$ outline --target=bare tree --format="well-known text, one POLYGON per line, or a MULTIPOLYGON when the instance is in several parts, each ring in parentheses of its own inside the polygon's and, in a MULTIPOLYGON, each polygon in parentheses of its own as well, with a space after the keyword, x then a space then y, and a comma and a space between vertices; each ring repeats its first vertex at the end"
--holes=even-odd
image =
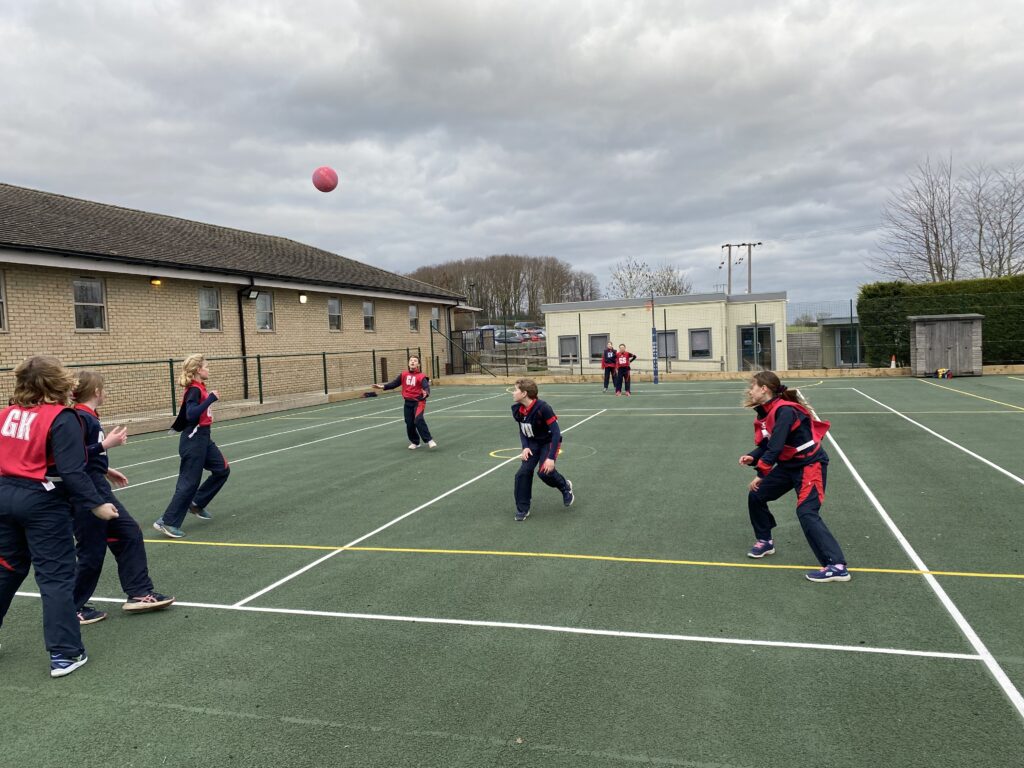
POLYGON ((905 184, 891 195, 882 212, 882 220, 886 230, 879 245, 883 255, 874 260, 873 268, 883 274, 912 282, 937 282, 958 279, 964 248, 958 224, 963 218, 962 203, 952 178, 952 162, 941 161, 934 167, 927 158, 924 164, 918 166, 915 174, 908 176, 905 184))
POLYGON ((568 299, 571 301, 591 301, 601 298, 601 290, 596 276, 590 273, 574 271, 571 276, 569 287, 568 299))
POLYGON ((668 264, 664 264, 653 272, 651 278, 651 291, 658 296, 668 296, 685 295, 692 292, 692 282, 686 278, 686 272, 668 264))
POLYGON ((976 264, 980 277, 998 277, 1024 273, 1024 172, 1018 165, 1005 172, 998 172, 982 164, 970 170, 959 190, 963 199, 963 236, 964 250, 976 264))
POLYGON ((608 293, 611 298, 636 298, 650 295, 652 282, 652 270, 646 262, 628 256, 625 261, 616 264, 611 273, 610 283, 608 293))

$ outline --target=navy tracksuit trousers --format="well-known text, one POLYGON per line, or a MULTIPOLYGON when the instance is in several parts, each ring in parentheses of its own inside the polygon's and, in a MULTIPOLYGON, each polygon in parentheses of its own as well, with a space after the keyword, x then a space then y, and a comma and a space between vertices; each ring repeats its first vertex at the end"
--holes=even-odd
MULTIPOLYGON (((529 441, 528 446, 532 452, 530 458, 522 462, 515 476, 514 491, 517 512, 522 513, 529 511, 532 498, 532 487, 535 470, 550 449, 550 443, 540 443, 529 441)), ((546 485, 557 489, 564 494, 568 489, 567 480, 555 469, 549 473, 536 473, 546 485)))
POLYGON ((432 438, 424 418, 425 406, 425 401, 405 399, 404 404, 404 415, 407 431, 407 436, 411 444, 418 445, 422 441, 427 444, 432 438))
POLYGON ((758 491, 748 493, 748 510, 755 537, 762 540, 771 540, 776 521, 768 507, 768 502, 776 500, 791 490, 796 490, 798 495, 796 511, 803 533, 815 556, 823 567, 834 564, 847 562, 839 544, 820 516, 820 508, 825 496, 828 458, 823 449, 819 449, 823 458, 810 464, 792 467, 777 463, 763 479, 758 491))
POLYGON ((162 520, 169 525, 180 527, 192 503, 201 508, 205 508, 225 484, 230 473, 228 462, 212 439, 210 426, 196 428, 194 433, 190 430, 182 431, 179 442, 180 470, 174 494, 170 503, 162 516, 162 520), (204 468, 212 473, 200 487, 200 483, 204 468))
POLYGON ((47 492, 39 482, 9 477, 0 479, 0 625, 8 611, 15 594, 27 576, 31 565, 42 597, 44 641, 48 652, 76 656, 84 652, 73 593, 75 574, 75 550, 73 537, 71 504, 59 488, 47 492))
POLYGON ((128 597, 143 596, 153 592, 153 585, 148 573, 148 564, 140 527, 117 498, 105 476, 90 472, 93 481, 104 502, 114 504, 119 512, 119 518, 107 521, 96 518, 89 509, 76 509, 74 517, 74 531, 76 542, 77 565, 75 577, 74 597, 76 608, 81 609, 94 593, 101 573, 108 545, 114 556, 122 589, 128 597))

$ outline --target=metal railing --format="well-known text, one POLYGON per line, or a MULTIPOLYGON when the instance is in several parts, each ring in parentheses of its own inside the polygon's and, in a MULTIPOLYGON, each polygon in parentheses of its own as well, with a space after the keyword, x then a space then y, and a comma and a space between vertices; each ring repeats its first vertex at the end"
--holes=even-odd
MULTIPOLYGON (((410 354, 422 355, 420 348, 405 347, 344 352, 316 352, 207 357, 211 369, 210 386, 218 391, 223 401, 257 400, 261 405, 266 399, 292 395, 360 389, 392 378, 404 369, 410 354)), ((113 417, 129 414, 176 415, 182 393, 177 381, 184 358, 78 363, 65 365, 70 371, 95 370, 104 377, 104 416, 113 417)), ((14 367, 0 368, 0 403, 6 403, 14 390, 14 367)))

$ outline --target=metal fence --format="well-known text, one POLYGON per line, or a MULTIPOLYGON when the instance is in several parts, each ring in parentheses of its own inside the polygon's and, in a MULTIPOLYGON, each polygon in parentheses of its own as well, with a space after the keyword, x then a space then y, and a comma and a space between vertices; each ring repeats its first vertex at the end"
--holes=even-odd
MULTIPOLYGON (((319 352, 219 357, 207 358, 211 371, 211 387, 217 389, 223 401, 258 401, 290 395, 360 389, 392 378, 404 369, 410 355, 422 356, 421 348, 375 349, 347 352, 319 352)), ((93 370, 104 376, 104 416, 111 417, 129 415, 175 415, 182 396, 182 389, 176 384, 184 358, 67 364, 71 371, 93 370)), ((0 402, 6 403, 14 390, 14 367, 0 368, 0 402)))

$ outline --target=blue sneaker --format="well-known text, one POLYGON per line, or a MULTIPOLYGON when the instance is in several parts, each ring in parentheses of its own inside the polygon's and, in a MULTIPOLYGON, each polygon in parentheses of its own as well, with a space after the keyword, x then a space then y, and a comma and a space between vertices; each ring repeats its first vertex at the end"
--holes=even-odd
POLYGON ((806 574, 806 578, 812 582, 821 583, 836 581, 846 582, 851 580, 851 576, 848 570, 844 564, 832 564, 818 571, 811 572, 806 574))
POLYGON ((524 521, 530 514, 529 510, 521 513, 517 511, 515 515, 515 521, 520 522, 524 521))
POLYGON ((764 540, 758 539, 747 554, 748 557, 758 559, 775 553, 774 545, 772 540, 764 540))
POLYGON ((153 523, 154 529, 171 538, 183 538, 186 534, 179 528, 166 523, 161 519, 159 519, 153 523))
POLYGON ((212 520, 212 515, 205 509, 193 503, 190 505, 189 512, 202 520, 212 520))
POLYGON ((563 494, 563 501, 565 507, 570 507, 574 502, 573 484, 570 480, 566 480, 567 487, 563 494))
POLYGON ((66 676, 85 664, 88 658, 84 651, 79 656, 69 656, 59 653, 50 653, 50 674, 52 678, 66 676))
POLYGON ((77 611, 77 617, 81 626, 99 622, 107 618, 108 614, 106 612, 96 609, 90 605, 86 605, 77 611))

